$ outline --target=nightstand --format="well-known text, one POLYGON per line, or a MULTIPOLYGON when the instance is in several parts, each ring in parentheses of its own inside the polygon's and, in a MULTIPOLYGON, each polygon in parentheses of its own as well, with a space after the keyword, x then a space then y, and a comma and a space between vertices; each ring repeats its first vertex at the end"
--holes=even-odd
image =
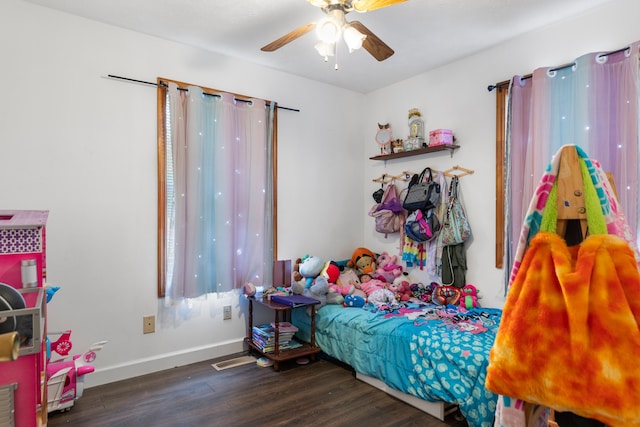
POLYGON ((251 351, 253 350, 266 357, 274 362, 273 366, 274 370, 279 371, 279 362, 295 359, 302 357, 309 356, 311 360, 315 360, 315 356, 322 350, 315 344, 315 305, 319 304, 320 302, 298 306, 294 308, 288 305, 275 302, 265 298, 252 296, 248 297, 249 305, 249 314, 247 335, 245 341, 251 351), (291 316, 291 310, 302 309, 307 309, 311 306, 311 320, 310 343, 300 343, 301 346, 289 349, 280 349, 278 344, 279 340, 279 323, 290 320, 291 316), (260 304, 274 311, 275 318, 274 323, 274 348, 273 352, 267 352, 260 349, 260 347, 253 342, 253 303, 260 304))

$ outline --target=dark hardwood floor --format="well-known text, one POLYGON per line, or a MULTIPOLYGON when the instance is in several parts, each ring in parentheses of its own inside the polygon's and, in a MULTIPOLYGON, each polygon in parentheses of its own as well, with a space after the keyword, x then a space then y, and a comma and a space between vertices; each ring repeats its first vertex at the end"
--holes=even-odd
POLYGON ((65 426, 128 426, 145 427, 180 426, 184 427, 217 426, 372 426, 467 427, 459 412, 448 416, 445 423, 356 379, 350 367, 323 357, 307 365, 298 365, 293 362, 282 363, 279 373, 270 367, 264 368, 252 363, 220 371, 215 370, 210 364, 234 357, 238 354, 87 389, 82 396, 69 411, 50 413, 48 426, 52 427, 65 426))

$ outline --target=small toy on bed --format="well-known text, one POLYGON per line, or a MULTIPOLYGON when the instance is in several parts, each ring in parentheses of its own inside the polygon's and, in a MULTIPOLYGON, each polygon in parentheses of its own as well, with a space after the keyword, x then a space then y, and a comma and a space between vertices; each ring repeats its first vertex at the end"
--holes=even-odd
POLYGON ((291 289, 293 294, 302 295, 312 298, 316 299, 320 302, 319 307, 316 304, 316 309, 324 306, 327 302, 327 296, 329 288, 326 280, 321 275, 314 280, 312 284, 308 287, 299 282, 292 283, 291 289))
POLYGON ((479 292, 475 286, 471 284, 466 284, 461 290, 460 307, 467 310, 476 307, 480 307, 478 300, 479 298, 479 292))
POLYGON ((395 291, 396 297, 399 301, 404 302, 408 301, 413 297, 411 288, 409 282, 405 280, 401 280, 399 281, 394 281, 393 284, 397 287, 395 291))
POLYGON ((458 304, 462 294, 460 289, 453 286, 444 285, 440 285, 435 282, 431 284, 435 286, 432 296, 432 302, 439 305, 456 305, 458 304))
POLYGON ((306 288, 310 288, 315 278, 319 276, 325 267, 325 263, 319 256, 313 256, 307 255, 303 258, 298 258, 293 267, 293 281, 298 282, 304 281, 304 285, 306 288))
POLYGON ((388 252, 384 251, 377 257, 376 262, 377 268, 376 268, 374 277, 387 282, 391 283, 398 277, 402 275, 403 271, 403 267, 397 264, 397 255, 390 255, 388 252))
POLYGON ((355 285, 360 282, 356 273, 351 269, 347 269, 341 273, 335 283, 329 283, 330 292, 334 292, 340 294, 344 296, 348 295, 353 294, 356 289, 355 285))
POLYGON ((332 291, 340 294, 344 296, 348 295, 352 295, 359 296, 366 299, 366 293, 359 288, 361 283, 360 279, 354 270, 350 268, 345 268, 341 273, 335 286, 330 284, 330 292, 332 291))
POLYGON ((354 250, 351 259, 347 263, 347 267, 354 268, 359 275, 366 274, 373 274, 376 269, 376 257, 375 253, 370 250, 366 248, 361 247, 354 250))
POLYGON ((343 302, 344 307, 363 307, 366 303, 366 299, 361 296, 357 295, 346 295, 344 298, 344 304, 343 302))
POLYGON ((412 297, 426 303, 432 303, 432 297, 435 286, 432 284, 425 285, 421 283, 412 283, 410 286, 412 297))
POLYGON ((327 261, 319 274, 326 278, 329 284, 336 284, 340 276, 340 268, 336 262, 332 261, 327 261))

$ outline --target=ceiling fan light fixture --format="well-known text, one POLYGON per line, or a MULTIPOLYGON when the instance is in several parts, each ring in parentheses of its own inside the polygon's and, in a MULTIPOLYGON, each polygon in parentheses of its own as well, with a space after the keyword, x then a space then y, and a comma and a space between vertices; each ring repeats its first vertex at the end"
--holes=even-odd
POLYGON ((341 24, 330 16, 328 16, 319 21, 316 27, 316 32, 319 38, 322 42, 331 44, 336 42, 339 38, 341 34, 341 24))
POLYGON ((343 36, 344 40, 348 47, 350 53, 355 50, 360 49, 366 36, 349 24, 346 24, 343 28, 343 36))
POLYGON ((328 1, 326 0, 308 0, 308 2, 312 5, 316 7, 325 7, 328 5, 328 1))
POLYGON ((335 44, 323 42, 321 41, 314 46, 320 56, 324 57, 325 62, 327 62, 329 56, 334 56, 335 46, 335 44))

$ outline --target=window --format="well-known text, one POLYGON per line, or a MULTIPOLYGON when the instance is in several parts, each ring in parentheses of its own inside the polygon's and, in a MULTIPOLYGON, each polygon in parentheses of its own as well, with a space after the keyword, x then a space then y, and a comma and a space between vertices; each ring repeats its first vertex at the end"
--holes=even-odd
POLYGON ((248 282, 266 283, 271 281, 271 268, 276 250, 275 228, 276 208, 276 133, 277 111, 275 103, 222 92, 158 77, 158 296, 175 299, 195 297, 209 293, 236 289, 248 282))

